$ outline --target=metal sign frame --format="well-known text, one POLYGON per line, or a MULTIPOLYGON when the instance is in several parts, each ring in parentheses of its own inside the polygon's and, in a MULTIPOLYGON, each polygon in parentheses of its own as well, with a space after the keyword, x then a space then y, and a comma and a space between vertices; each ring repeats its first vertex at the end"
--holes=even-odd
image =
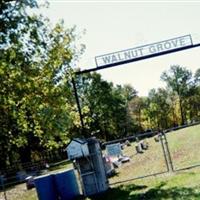
POLYGON ((200 47, 200 43, 196 44, 193 44, 189 46, 185 46, 177 49, 172 49, 167 51, 161 52, 160 52, 153 54, 128 60, 116 63, 109 64, 104 66, 87 69, 80 71, 75 72, 75 77, 73 78, 72 79, 72 84, 74 89, 74 93, 76 101, 79 114, 81 123, 82 130, 83 136, 84 134, 84 129, 85 129, 82 112, 81 109, 79 98, 76 85, 76 80, 75 80, 76 76, 83 74, 92 72, 97 71, 108 68, 113 67, 120 65, 131 63, 139 61, 144 60, 169 54, 186 50, 195 48, 200 47))
POLYGON ((134 60, 137 58, 144 58, 142 57, 153 55, 157 53, 166 52, 172 50, 179 49, 183 47, 188 47, 193 45, 193 43, 191 35, 185 35, 183 36, 174 38, 153 43, 140 46, 119 51, 101 55, 95 57, 96 67, 100 67, 104 66, 108 64, 118 64, 124 61, 127 61, 134 60))

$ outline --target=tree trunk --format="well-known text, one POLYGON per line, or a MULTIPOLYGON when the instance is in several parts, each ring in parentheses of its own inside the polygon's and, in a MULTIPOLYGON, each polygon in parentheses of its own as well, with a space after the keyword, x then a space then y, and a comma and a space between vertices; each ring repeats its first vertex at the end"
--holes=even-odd
POLYGON ((24 146, 26 147, 22 147, 19 149, 20 159, 23 164, 24 163, 31 162, 31 150, 29 146, 24 146))
POLYGON ((182 104, 182 101, 179 95, 179 102, 181 115, 181 125, 184 125, 185 121, 184 120, 184 116, 182 104))

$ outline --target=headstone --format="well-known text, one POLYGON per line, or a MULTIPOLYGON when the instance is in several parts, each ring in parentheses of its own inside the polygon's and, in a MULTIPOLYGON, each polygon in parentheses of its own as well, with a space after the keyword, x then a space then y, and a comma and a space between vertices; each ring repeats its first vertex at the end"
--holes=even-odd
POLYGON ((130 161, 130 157, 126 156, 121 156, 119 159, 119 160, 121 163, 125 163, 130 161))
POLYGON ((115 161, 114 160, 113 165, 115 168, 119 168, 121 166, 121 162, 119 161, 115 161))
POLYGON ((141 141, 141 147, 143 150, 147 150, 148 149, 148 145, 147 141, 141 141))
POLYGON ((135 147, 137 153, 143 153, 142 146, 141 148, 141 143, 137 143, 135 147))
POLYGON ((121 144, 120 143, 116 143, 114 144, 106 145, 106 151, 108 156, 118 156, 122 155, 121 144))
POLYGON ((125 143, 127 146, 131 146, 131 144, 129 140, 126 140, 125 143))
POLYGON ((154 137, 155 142, 159 142, 160 139, 158 135, 154 137))

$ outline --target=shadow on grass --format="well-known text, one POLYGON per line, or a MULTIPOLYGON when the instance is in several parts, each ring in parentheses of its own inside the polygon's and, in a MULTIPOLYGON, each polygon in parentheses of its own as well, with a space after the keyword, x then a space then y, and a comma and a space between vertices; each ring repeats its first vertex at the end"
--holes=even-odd
POLYGON ((193 199, 199 200, 200 198, 200 188, 193 188, 181 187, 163 188, 166 184, 164 181, 157 186, 148 190, 146 185, 134 185, 134 184, 127 186, 121 186, 109 189, 107 192, 97 197, 90 198, 93 200, 143 200, 162 200, 167 199, 180 200, 178 199, 185 200, 193 199))

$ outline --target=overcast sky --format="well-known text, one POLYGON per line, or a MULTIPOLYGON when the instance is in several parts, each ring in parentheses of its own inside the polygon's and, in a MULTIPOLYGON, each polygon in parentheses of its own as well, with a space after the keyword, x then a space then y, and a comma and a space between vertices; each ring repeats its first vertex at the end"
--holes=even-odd
MULTIPOLYGON (((81 42, 86 45, 86 50, 77 66, 83 69, 95 67, 95 57, 103 54, 110 53, 160 41, 189 34, 191 34, 194 43, 200 43, 200 28, 199 24, 200 14, 200 3, 194 2, 174 2, 170 1, 162 3, 155 2, 138 2, 118 1, 112 2, 106 1, 102 2, 80 1, 68 1, 50 0, 50 5, 48 9, 41 9, 42 14, 48 16, 53 23, 63 18, 67 27, 77 26, 77 32, 86 30, 86 34, 82 36, 81 42)), ((126 64, 107 69, 101 71, 103 78, 116 84, 121 84, 130 83, 142 96, 147 95, 150 89, 161 87, 165 86, 160 80, 160 76, 162 72, 169 69, 171 65, 178 64, 189 69, 193 72, 200 67, 200 48, 197 48, 180 52, 150 59, 133 63, 126 64)))

